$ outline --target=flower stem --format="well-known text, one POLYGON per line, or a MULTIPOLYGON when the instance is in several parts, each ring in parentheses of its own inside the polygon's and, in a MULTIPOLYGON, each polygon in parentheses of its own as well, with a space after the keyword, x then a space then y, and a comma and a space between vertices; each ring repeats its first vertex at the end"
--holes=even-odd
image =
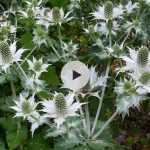
POLYGON ((99 135, 100 137, 100 135, 108 126, 113 120, 117 115, 119 113, 117 111, 114 113, 113 114, 105 123, 102 127, 92 138, 92 139, 96 139, 99 135))
POLYGON ((86 104, 85 107, 86 121, 86 123, 88 136, 89 138, 91 134, 91 128, 90 121, 90 117, 88 104, 86 104))
POLYGON ((104 96, 106 89, 107 80, 109 73, 111 61, 109 59, 109 63, 108 61, 106 72, 105 75, 106 81, 104 85, 105 85, 102 90, 102 91, 99 103, 96 115, 92 129, 92 132, 91 133, 93 134, 95 130, 97 124, 98 118, 100 114, 101 110, 104 97, 104 96))
MULTIPOLYGON (((83 116, 82 120, 84 129, 86 132, 86 121, 83 110, 82 109, 82 105, 79 110, 80 112, 82 118, 83 116)), ((78 95, 75 96, 75 97, 78 102, 80 102, 78 95)))
POLYGON ((38 47, 34 47, 30 52, 25 58, 22 62, 21 65, 22 66, 25 62, 32 54, 36 49, 38 47))
POLYGON ((11 79, 10 81, 10 85, 12 92, 13 97, 15 98, 16 96, 16 92, 14 83, 11 79))
MULTIPOLYGON (((104 97, 106 89, 107 81, 109 74, 111 64, 111 60, 109 60, 107 66, 106 70, 105 75, 106 80, 104 85, 102 91, 99 103, 97 111, 94 122, 92 129, 91 134, 95 134, 94 133, 98 120, 101 110, 104 97)), ((111 49, 112 45, 112 40, 111 31, 109 28, 109 46, 111 49)))
POLYGON ((16 62, 17 65, 20 70, 25 78, 25 79, 29 79, 28 78, 26 74, 18 62, 16 62))

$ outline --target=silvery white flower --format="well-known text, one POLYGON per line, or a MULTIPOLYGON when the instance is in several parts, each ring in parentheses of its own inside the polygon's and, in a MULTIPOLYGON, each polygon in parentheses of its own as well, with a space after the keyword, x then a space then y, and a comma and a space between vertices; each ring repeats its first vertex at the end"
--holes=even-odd
POLYGON ((132 29, 134 29, 136 34, 139 33, 141 33, 142 32, 139 21, 135 20, 131 20, 133 21, 126 21, 126 23, 124 23, 122 27, 124 28, 126 33, 130 33, 132 29))
POLYGON ((125 5, 125 9, 128 13, 132 13, 134 9, 138 8, 138 3, 134 3, 133 5, 132 1, 130 1, 126 4, 128 5, 125 5))
POLYGON ((69 10, 71 10, 75 8, 79 9, 80 7, 80 0, 70 0, 70 3, 68 7, 69 7, 69 10))
MULTIPOLYGON (((97 32, 102 33, 100 34, 104 35, 108 36, 109 32, 109 30, 107 26, 106 22, 101 22, 101 24, 100 22, 98 26, 97 24, 97 32)), ((119 26, 116 21, 112 21, 112 28, 111 33, 114 35, 116 35, 116 32, 119 28, 119 26)))
POLYGON ((25 89, 31 91, 35 93, 41 91, 44 87, 44 81, 43 81, 39 79, 34 75, 30 76, 28 76, 27 79, 23 80, 23 82, 22 83, 25 89))
POLYGON ((145 92, 142 93, 136 86, 136 83, 134 81, 130 80, 124 79, 124 81, 117 82, 117 84, 115 88, 116 89, 114 89, 117 94, 117 102, 116 107, 117 105, 117 111, 124 116, 127 114, 128 114, 129 108, 134 107, 135 107, 139 108, 140 102, 144 100, 145 96, 145 92))
POLYGON ((150 70, 146 70, 148 71, 142 71, 130 73, 130 75, 132 78, 133 79, 136 81, 136 86, 138 87, 139 91, 139 92, 144 93, 150 93, 150 70))
POLYGON ((57 24, 61 25, 61 24, 69 21, 74 17, 70 17, 68 16, 72 13, 71 12, 70 10, 69 12, 65 14, 63 9, 62 8, 54 7, 54 8, 50 10, 51 9, 43 8, 39 8, 41 9, 37 11, 42 11, 37 15, 36 19, 37 17, 37 23, 43 25, 48 29, 49 25, 53 25, 57 24))
POLYGON ((21 93, 18 99, 19 100, 13 101, 15 102, 15 106, 10 107, 17 112, 16 113, 14 117, 23 117, 25 119, 30 116, 34 113, 35 113, 36 110, 35 110, 37 106, 37 103, 35 102, 34 95, 32 95, 32 96, 28 98, 29 97, 24 97, 21 93))
POLYGON ((97 72, 96 73, 96 69, 93 65, 91 68, 90 66, 89 73, 90 74, 89 85, 91 90, 96 88, 98 87, 107 86, 105 85, 106 83, 106 78, 103 76, 99 76, 97 72))
POLYGON ((140 66, 139 62, 137 61, 139 61, 138 58, 138 51, 137 51, 133 49, 129 48, 129 56, 123 56, 122 59, 126 62, 125 69, 127 71, 138 73, 141 71, 146 70, 144 71, 149 70, 150 60, 150 55, 148 52, 148 61, 146 65, 144 66, 140 66))
POLYGON ((47 36, 48 38, 47 32, 45 32, 44 28, 42 31, 42 27, 40 28, 41 27, 34 29, 33 32, 33 36, 34 34, 33 38, 33 42, 37 45, 39 46, 37 47, 41 47, 42 44, 45 44, 47 47, 47 36))
POLYGON ((93 66, 92 65, 89 69, 89 76, 90 76, 88 85, 86 85, 88 86, 84 88, 86 89, 83 88, 83 92, 81 91, 82 96, 84 96, 88 94, 89 95, 91 95, 99 98, 99 94, 97 93, 99 93, 99 89, 104 86, 106 86, 106 78, 103 76, 98 75, 97 71, 96 73, 96 68, 93 66), (84 91, 85 90, 85 93, 84 91))
POLYGON ((32 137, 34 133, 37 128, 47 122, 47 119, 43 116, 41 115, 36 111, 32 113, 32 116, 28 116, 27 120, 31 123, 31 127, 32 137))
POLYGON ((117 82, 117 84, 114 89, 115 92, 119 95, 129 95, 137 93, 136 92, 136 87, 135 82, 134 82, 130 79, 131 80, 124 79, 124 80, 117 82))
POLYGON ((78 49, 79 49, 78 45, 79 46, 78 44, 74 44, 72 41, 72 40, 68 43, 62 42, 61 47, 64 53, 65 51, 65 54, 63 54, 63 57, 66 58, 66 57, 68 58, 72 57, 70 58, 76 58, 76 55, 78 49))
POLYGON ((47 67, 48 69, 49 64, 45 64, 44 65, 43 60, 41 57, 38 61, 34 56, 32 62, 31 60, 27 60, 29 66, 29 70, 32 70, 35 74, 37 78, 44 72, 47 72, 47 67))
POLYGON ((22 61, 21 57, 23 53, 23 52, 26 50, 22 48, 17 50, 16 45, 16 41, 13 43, 9 45, 8 44, 7 42, 3 41, 1 42, 0 43, 0 66, 2 69, 3 70, 6 72, 7 68, 8 68, 15 62, 17 62, 22 61))
MULTIPOLYGON (((100 20, 107 20, 105 13, 105 6, 104 5, 102 6, 98 6, 96 11, 91 13, 95 18, 95 19, 100 20)), ((123 7, 122 9, 121 5, 120 5, 116 7, 113 7, 112 19, 118 18, 122 18, 121 17, 123 14, 123 7)))
POLYGON ((140 95, 132 94, 134 95, 126 96, 118 96, 117 99, 117 103, 116 105, 118 113, 122 114, 123 118, 124 118, 126 114, 129 114, 129 108, 133 107, 134 109, 134 107, 139 108, 140 102, 145 98, 142 96, 138 96, 140 95))
POLYGON ((64 123, 66 118, 73 116, 78 116, 78 114, 76 113, 79 109, 81 105, 79 102, 74 102, 74 95, 75 94, 71 93, 66 96, 65 96, 61 93, 55 93, 54 98, 51 100, 46 100, 42 102, 43 107, 42 111, 46 113, 45 116, 47 118, 53 118, 56 124, 57 124, 57 128, 58 128, 64 123))

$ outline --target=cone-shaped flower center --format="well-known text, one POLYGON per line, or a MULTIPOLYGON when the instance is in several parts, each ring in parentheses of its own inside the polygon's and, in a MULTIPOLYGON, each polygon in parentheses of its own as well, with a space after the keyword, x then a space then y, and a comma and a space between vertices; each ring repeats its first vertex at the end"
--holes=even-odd
POLYGON ((61 16, 60 11, 58 7, 54 7, 52 11, 52 17, 53 15, 54 22, 59 23, 61 20, 61 16))
POLYGON ((107 1, 104 6, 104 12, 105 18, 109 20, 112 19, 113 15, 113 3, 111 1, 107 1))
POLYGON ((64 95, 61 93, 60 93, 56 95, 55 98, 55 104, 56 110, 59 116, 60 115, 64 115, 66 112, 67 105, 65 99, 64 95))
POLYGON ((41 62, 37 61, 38 62, 35 62, 34 66, 34 70, 38 72, 41 71, 42 66, 41 62))
POLYGON ((150 72, 146 72, 142 74, 140 78, 140 82, 143 84, 149 84, 150 82, 150 72))
POLYGON ((28 114, 32 112, 33 109, 32 108, 29 102, 27 100, 23 102, 22 105, 22 110, 24 114, 28 114))
POLYGON ((8 43, 4 41, 0 42, 0 53, 2 61, 1 59, 1 61, 3 64, 7 64, 12 63, 12 56, 8 43))
POLYGON ((127 81, 124 83, 124 91, 126 95, 128 95, 132 94, 136 92, 135 88, 131 82, 127 81))
POLYGON ((146 66, 148 62, 148 58, 149 52, 147 48, 146 47, 143 47, 139 50, 138 54, 137 61, 139 65, 139 66, 144 67, 146 66))

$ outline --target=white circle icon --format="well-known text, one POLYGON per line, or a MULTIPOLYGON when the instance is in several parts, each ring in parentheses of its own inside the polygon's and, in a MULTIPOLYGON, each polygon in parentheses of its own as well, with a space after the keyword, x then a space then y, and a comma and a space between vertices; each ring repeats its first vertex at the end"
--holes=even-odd
POLYGON ((79 61, 70 61, 72 62, 68 62, 63 68, 61 72, 61 78, 64 85, 63 87, 66 88, 70 89, 74 91, 77 91, 82 88, 88 83, 89 79, 89 70, 87 66, 83 63, 79 61))

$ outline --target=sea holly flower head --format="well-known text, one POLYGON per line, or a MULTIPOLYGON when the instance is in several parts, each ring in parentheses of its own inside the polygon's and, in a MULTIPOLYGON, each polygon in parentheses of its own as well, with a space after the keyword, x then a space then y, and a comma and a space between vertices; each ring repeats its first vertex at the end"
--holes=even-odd
POLYGON ((129 56, 123 56, 122 59, 126 62, 125 69, 126 71, 135 72, 133 73, 138 73, 142 71, 143 72, 145 70, 149 70, 150 60, 150 55, 148 49, 146 47, 142 47, 138 50, 140 51, 137 51, 133 49, 129 48, 129 56))
POLYGON ((96 68, 95 66, 91 66, 89 69, 89 80, 88 84, 79 91, 77 92, 80 93, 83 97, 88 96, 94 96, 98 98, 100 98, 99 94, 99 90, 103 87, 106 86, 106 77, 98 74, 98 72, 96 72, 96 68))
POLYGON ((79 45, 78 44, 74 44, 71 40, 69 43, 62 42, 62 47, 60 47, 64 50, 62 51, 66 53, 64 54, 63 55, 64 59, 67 59, 68 62, 70 59, 73 59, 77 57, 76 55, 79 48, 79 45))
POLYGON ((33 36, 34 34, 33 38, 33 42, 40 48, 42 44, 46 45, 47 46, 48 45, 47 41, 48 35, 46 30, 45 32, 45 29, 41 26, 36 26, 38 27, 33 30, 33 36))
POLYGON ((89 71, 90 75, 89 84, 91 90, 93 90, 99 87, 107 86, 105 85, 106 83, 106 78, 103 76, 99 76, 97 72, 96 73, 96 69, 93 65, 92 67, 90 67, 89 71))
POLYGON ((13 101, 15 102, 15 106, 12 106, 11 108, 16 111, 15 117, 23 117, 25 119, 30 116, 34 113, 37 106, 37 103, 35 102, 34 95, 33 95, 30 97, 29 98, 24 96, 23 96, 21 93, 18 99, 19 100, 13 101))
POLYGON ((44 87, 44 81, 39 79, 34 75, 30 76, 27 76, 27 79, 24 79, 22 82, 24 88, 28 91, 32 91, 34 93, 40 92, 44 87))
POLYGON ((27 120, 29 120, 27 121, 31 123, 31 129, 30 129, 32 133, 32 137, 34 133, 37 128, 42 125, 48 122, 47 121, 47 120, 44 116, 40 115, 40 113, 36 111, 32 113, 32 116, 28 116, 27 120))
POLYGON ((138 9, 138 3, 132 3, 132 1, 129 1, 125 6, 125 11, 128 13, 132 13, 134 9, 135 10, 137 7, 138 9))
POLYGON ((111 1, 107 1, 103 6, 98 6, 96 11, 92 13, 91 13, 95 18, 96 19, 100 20, 104 20, 108 21, 106 20, 111 20, 117 18, 121 18, 121 17, 123 13, 123 7, 122 9, 121 5, 116 7, 114 7, 112 2, 111 1))
POLYGON ((53 118, 55 123, 56 123, 58 128, 64 123, 66 118, 74 116, 78 116, 78 114, 76 112, 78 111, 82 104, 81 104, 78 102, 74 102, 74 95, 73 93, 69 93, 69 94, 65 96, 61 93, 55 93, 54 98, 51 100, 46 100, 42 102, 43 107, 42 111, 46 113, 45 116, 47 118, 53 118))
POLYGON ((22 48, 17 50, 16 45, 16 41, 9 45, 6 41, 1 41, 0 44, 0 66, 2 69, 3 70, 6 72, 7 69, 15 62, 17 62, 22 61, 21 57, 23 53, 23 52, 26 50, 22 48))
MULTIPOLYGON (((97 26, 96 30, 97 28, 97 32, 98 32, 103 35, 106 35, 106 38, 109 34, 109 27, 108 27, 106 22, 100 22, 97 26)), ((119 26, 115 20, 113 20, 111 26, 112 24, 111 29, 111 31, 113 35, 116 35, 116 33, 119 28, 119 26)))
POLYGON ((134 107, 135 107, 139 108, 140 102, 144 100, 145 96, 145 92, 138 91, 140 90, 137 86, 136 88, 136 83, 134 81, 130 80, 124 79, 124 81, 122 81, 118 82, 115 88, 116 89, 114 89, 117 94, 117 102, 116 107, 117 105, 117 110, 121 115, 122 113, 123 117, 127 114, 128 114, 129 110, 129 108, 134 107))
POLYGON ((47 72, 47 67, 48 69, 49 64, 45 64, 44 65, 43 60, 41 57, 38 61, 34 56, 32 62, 31 60, 27 60, 29 66, 29 70, 32 70, 36 75, 36 77, 39 77, 43 72, 47 72))
POLYGON ((129 95, 135 93, 136 93, 136 87, 135 82, 134 82, 130 79, 131 80, 124 79, 124 80, 117 82, 117 84, 114 90, 115 90, 115 92, 119 95, 129 95))
MULTIPOLYGON (((37 18, 37 23, 43 25, 48 29, 49 25, 54 25, 58 24, 61 25, 61 24, 69 21, 74 17, 69 17, 71 13, 71 11, 69 11, 69 12, 65 14, 63 9, 61 8, 55 7, 51 9, 52 10, 45 8, 41 8, 41 11, 36 18, 37 18)), ((39 9, 38 12, 40 11, 39 9)))

